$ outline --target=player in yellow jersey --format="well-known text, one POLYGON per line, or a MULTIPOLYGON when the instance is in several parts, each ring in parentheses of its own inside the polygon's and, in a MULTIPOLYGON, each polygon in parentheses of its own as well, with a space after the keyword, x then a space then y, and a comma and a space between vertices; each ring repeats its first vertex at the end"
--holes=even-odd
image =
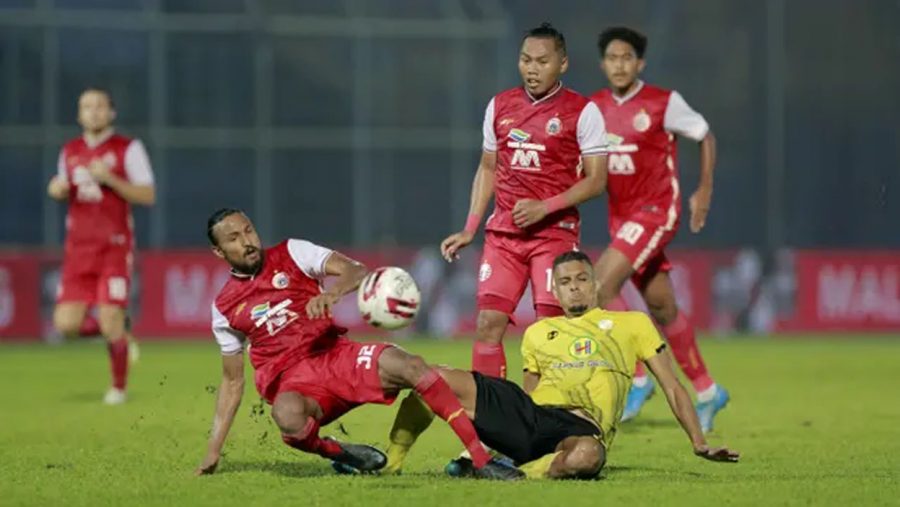
MULTIPOLYGON (((637 360, 644 361, 662 387, 673 413, 687 434, 697 456, 715 461, 736 462, 740 454, 725 448, 710 448, 705 440, 689 395, 673 372, 664 343, 647 315, 639 312, 613 312, 599 309, 594 302, 595 286, 593 268, 588 256, 580 252, 566 252, 555 259, 552 276, 554 293, 565 312, 565 316, 544 319, 527 328, 522 344, 524 367, 524 390, 512 382, 471 372, 446 368, 439 370, 457 396, 483 442, 513 460, 531 478, 595 478, 606 462, 606 455, 614 439, 637 360)), ((386 472, 399 472, 405 457, 418 436, 428 427, 434 415, 415 397, 410 395, 402 403, 390 435, 386 472)), ((464 457, 451 462, 448 471, 453 475, 467 475, 470 466, 464 457)))

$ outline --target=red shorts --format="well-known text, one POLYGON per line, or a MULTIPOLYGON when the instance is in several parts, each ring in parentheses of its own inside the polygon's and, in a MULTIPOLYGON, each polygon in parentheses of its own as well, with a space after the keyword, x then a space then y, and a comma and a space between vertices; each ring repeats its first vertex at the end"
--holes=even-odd
POLYGON ((626 217, 611 217, 609 221, 609 230, 612 242, 609 246, 624 254, 629 260, 635 272, 632 276, 632 280, 638 288, 642 289, 658 272, 667 272, 671 270, 671 265, 665 254, 664 249, 674 237, 678 226, 678 219, 671 220, 664 214, 649 212, 639 212, 626 217))
POLYGON ((130 283, 132 267, 132 251, 128 246, 108 245, 87 245, 66 248, 57 295, 57 302, 84 302, 88 304, 106 304, 127 307, 130 290, 130 283))
POLYGON ((396 398, 396 393, 384 392, 378 372, 378 360, 385 349, 394 345, 387 343, 361 343, 342 337, 336 340, 333 347, 318 355, 299 360, 295 365, 283 372, 274 382, 275 386, 268 386, 266 400, 271 404, 280 392, 294 392, 317 401, 324 413, 320 422, 323 426, 336 419, 359 405, 370 403, 391 404, 396 398))
POLYGON ((577 250, 578 246, 577 237, 574 233, 570 239, 552 238, 525 238, 516 235, 487 231, 480 270, 477 294, 478 310, 496 310, 512 316, 530 279, 535 309, 542 307, 552 308, 550 314, 554 315, 559 314, 559 303, 551 291, 551 277, 553 262, 556 257, 565 252, 577 250))

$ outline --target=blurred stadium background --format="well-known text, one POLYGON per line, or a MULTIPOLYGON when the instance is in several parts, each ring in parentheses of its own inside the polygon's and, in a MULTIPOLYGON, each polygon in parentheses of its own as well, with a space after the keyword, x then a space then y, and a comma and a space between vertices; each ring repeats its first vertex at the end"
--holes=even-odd
MULTIPOLYGON (((609 24, 630 24, 649 34, 647 81, 677 89, 708 119, 720 143, 713 209, 703 234, 679 233, 676 278, 682 302, 700 327, 710 332, 849 331, 900 330, 900 130, 897 126, 900 79, 900 2, 885 0, 857 1, 769 0, 758 2, 415 0, 0 0, 0 339, 54 339, 48 324, 63 231, 64 209, 44 194, 63 140, 78 134, 75 118, 77 94, 89 84, 110 88, 117 103, 119 131, 142 138, 148 147, 158 182, 158 205, 136 211, 139 283, 135 286, 135 326, 141 336, 207 336, 210 300, 227 273, 205 249, 204 220, 215 207, 236 206, 248 210, 269 243, 291 235, 344 249, 371 264, 407 265, 424 289, 427 307, 415 332, 448 336, 472 330, 477 250, 471 250, 459 265, 447 266, 438 259, 438 241, 463 225, 480 144, 483 108, 494 93, 517 84, 516 53, 522 30, 549 19, 567 35, 571 66, 564 83, 586 94, 606 85, 597 67, 596 33, 609 24)), ((607 242, 604 197, 583 207, 583 242, 597 251, 607 242)), ((697 151, 683 142, 680 151, 683 188, 692 189, 697 182, 697 151)), ((350 297, 337 315, 342 322, 361 327, 350 297)), ((529 301, 524 301, 521 321, 530 321, 529 301)))

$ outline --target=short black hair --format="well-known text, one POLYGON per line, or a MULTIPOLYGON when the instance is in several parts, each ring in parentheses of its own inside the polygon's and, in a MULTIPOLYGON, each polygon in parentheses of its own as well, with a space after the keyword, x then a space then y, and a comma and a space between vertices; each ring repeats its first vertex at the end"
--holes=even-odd
POLYGON ((543 22, 540 26, 527 30, 522 40, 529 38, 548 38, 554 41, 556 49, 562 53, 565 57, 567 53, 566 43, 564 35, 548 22, 543 22))
POLYGON ((109 89, 101 86, 89 85, 83 90, 79 96, 79 98, 86 93, 91 92, 95 92, 100 93, 106 96, 110 106, 113 109, 115 109, 115 103, 112 94, 109 89))
POLYGON ((559 255, 554 259, 553 266, 554 271, 561 264, 573 261, 580 261, 592 266, 592 262, 589 256, 582 251, 572 250, 559 255))
POLYGON ((643 34, 631 28, 622 26, 606 28, 599 36, 597 45, 601 58, 605 55, 605 51, 610 43, 615 40, 619 40, 630 44, 634 49, 638 58, 643 59, 647 47, 648 41, 647 37, 643 34))
POLYGON ((210 243, 214 246, 218 246, 218 244, 213 233, 213 230, 215 226, 227 217, 237 213, 245 214, 242 210, 235 208, 220 208, 213 213, 208 219, 207 226, 207 236, 210 243))

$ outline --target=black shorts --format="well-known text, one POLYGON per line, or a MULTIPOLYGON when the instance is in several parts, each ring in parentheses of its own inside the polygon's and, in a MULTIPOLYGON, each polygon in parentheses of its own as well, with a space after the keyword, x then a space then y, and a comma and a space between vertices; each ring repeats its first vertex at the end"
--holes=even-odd
POLYGON ((507 380, 485 376, 473 371, 473 375, 477 388, 477 395, 475 417, 473 423, 478 434, 483 443, 507 456, 518 464, 527 463, 555 451, 559 443, 569 436, 591 436, 600 438, 601 430, 591 422, 564 409, 539 406, 517 385, 507 380))

